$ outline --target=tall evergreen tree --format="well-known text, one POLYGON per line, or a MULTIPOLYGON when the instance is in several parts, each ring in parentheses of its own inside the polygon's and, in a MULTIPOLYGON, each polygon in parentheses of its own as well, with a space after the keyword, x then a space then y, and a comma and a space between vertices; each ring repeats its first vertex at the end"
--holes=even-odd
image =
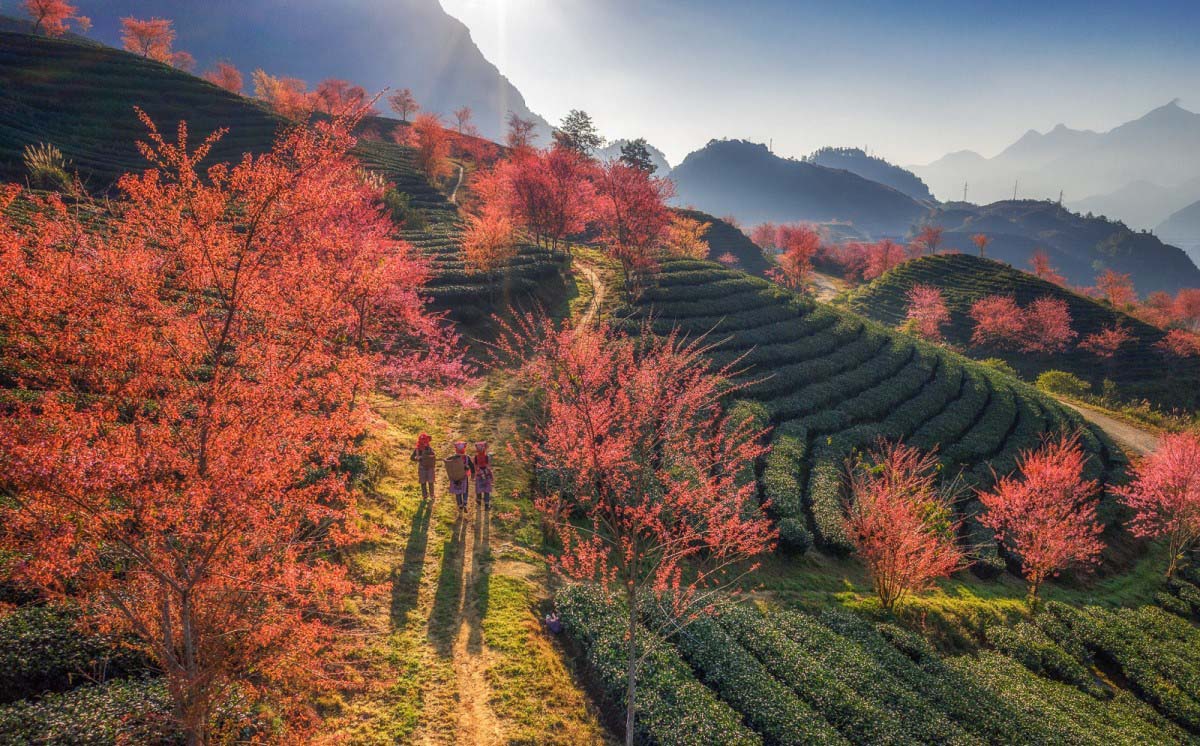
POLYGON ((629 166, 641 170, 651 176, 658 168, 654 163, 645 138, 638 138, 622 144, 620 160, 629 166))
POLYGON ((557 145, 577 152, 586 156, 591 156, 593 152, 603 144, 603 139, 599 134, 594 123, 589 115, 585 111, 572 109, 562 121, 561 125, 554 133, 554 138, 557 145))

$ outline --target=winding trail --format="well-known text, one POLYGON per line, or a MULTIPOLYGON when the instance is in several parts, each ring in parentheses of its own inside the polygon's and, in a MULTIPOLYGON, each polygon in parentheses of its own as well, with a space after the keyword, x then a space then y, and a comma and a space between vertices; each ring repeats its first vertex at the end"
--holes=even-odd
POLYGON ((579 326, 585 326, 591 324, 597 317, 606 295, 606 288, 595 269, 591 265, 580 263, 576 261, 574 265, 584 277, 592 287, 592 296, 586 309, 579 319, 579 326))
POLYGON ((1059 399, 1061 403, 1080 413, 1084 418, 1104 431, 1120 445, 1138 455, 1143 456, 1153 452, 1158 447, 1159 435, 1150 431, 1142 429, 1094 409, 1068 401, 1059 399))
POLYGON ((457 193, 464 179, 465 170, 462 165, 458 165, 458 174, 456 182, 447 200, 452 204, 457 204, 457 193))

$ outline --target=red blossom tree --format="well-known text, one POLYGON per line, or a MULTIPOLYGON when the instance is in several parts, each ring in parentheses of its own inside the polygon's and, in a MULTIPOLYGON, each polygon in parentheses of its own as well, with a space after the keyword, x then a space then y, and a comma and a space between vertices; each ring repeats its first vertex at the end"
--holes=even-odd
POLYGON ((765 222, 757 225, 751 229, 750 236, 751 241, 765 252, 772 252, 778 249, 778 226, 770 222, 765 222))
POLYGON ((1171 322, 1183 326, 1193 331, 1200 331, 1200 289, 1192 288, 1184 288, 1179 290, 1171 306, 1172 317, 1171 322))
POLYGON ((4 500, 0 501, 0 546, 18 580, 81 605, 88 619, 110 634, 135 638, 163 672, 175 715, 190 744, 205 744, 213 710, 232 689, 263 698, 302 741, 303 725, 314 720, 308 695, 354 673, 339 666, 337 616, 353 584, 336 555, 356 537, 355 493, 345 465, 374 420, 366 398, 378 384, 401 396, 462 374, 450 335, 426 311, 419 294, 428 271, 418 252, 390 238, 394 228, 379 210, 380 192, 361 178, 346 123, 288 130, 270 153, 196 171, 216 138, 190 149, 184 124, 175 143, 164 140, 143 115, 151 134, 142 148, 151 168, 118 181, 123 200, 88 206, 105 220, 84 222, 57 198, 32 198, 30 219, 14 222, 0 209, 0 368, 6 371, 0 437, 4 500))
POLYGON ((997 540, 1015 555, 1027 580, 1030 601, 1035 603, 1044 582, 1072 566, 1096 564, 1103 547, 1100 535, 1102 530, 1096 519, 1097 482, 1083 480, 1085 457, 1076 436, 1063 435, 1058 440, 1049 440, 1035 450, 1022 452, 1017 462, 1019 476, 1011 475, 999 478, 991 491, 979 491, 979 498, 986 511, 980 518, 981 523, 995 531, 997 540))
POLYGON ((231 63, 222 61, 217 63, 216 67, 204 73, 203 78, 211 83, 235 94, 242 94, 244 83, 242 73, 231 63))
POLYGON ((717 261, 723 265, 730 268, 735 268, 739 263, 738 258, 730 252, 726 252, 717 257, 717 261))
POLYGON ((936 579, 949 576, 967 565, 966 557, 955 539, 963 521, 955 518, 953 494, 940 488, 938 482, 938 462, 935 456, 898 443, 881 443, 871 453, 850 464, 850 497, 846 506, 845 527, 859 557, 867 567, 877 594, 883 607, 890 610, 906 595, 929 589, 936 579))
POLYGON ((313 112, 315 104, 312 94, 307 91, 307 84, 301 79, 272 76, 257 68, 252 74, 255 96, 282 116, 294 119, 302 119, 313 112))
POLYGON ((1135 464, 1133 482, 1117 490, 1124 502, 1135 514, 1130 526, 1134 535, 1154 539, 1166 537, 1171 555, 1165 575, 1170 579, 1188 550, 1200 543, 1200 436, 1193 432, 1167 433, 1161 438, 1155 451, 1135 464))
POLYGON ((969 314, 975 324, 970 343, 975 346, 988 346, 1003 349, 1014 349, 1019 346, 1024 327, 1024 317, 1021 310, 1012 296, 991 295, 980 299, 972 304, 969 314))
POLYGON ((980 258, 986 256, 986 247, 990 242, 990 238, 985 234, 979 233, 981 234, 975 234, 971 236, 971 240, 978 249, 980 258))
POLYGON ((669 180, 654 177, 640 169, 628 166, 619 160, 601 165, 598 172, 595 220, 600 231, 601 240, 607 251, 621 263, 626 289, 630 292, 636 292, 640 285, 641 277, 655 268, 665 233, 671 221, 671 213, 666 204, 672 193, 673 185, 669 180))
POLYGON ((907 258, 904 247, 888 238, 864 247, 866 253, 865 262, 862 272, 863 279, 869 281, 877 278, 904 262, 907 258))
POLYGON ((1072 320, 1068 305, 1063 299, 1045 296, 1032 301, 1024 312, 1024 319, 1021 340, 1021 349, 1026 352, 1047 353, 1059 352, 1067 349, 1078 334, 1072 329, 1072 320))
POLYGON ((543 393, 544 411, 529 438, 517 450, 554 474, 563 491, 539 498, 536 503, 562 548, 547 558, 558 573, 573 580, 596 584, 623 597, 628 611, 626 744, 633 744, 639 666, 644 654, 638 613, 651 601, 677 628, 711 609, 714 591, 746 571, 745 560, 773 547, 776 536, 757 497, 754 479, 745 477, 747 468, 764 453, 761 436, 751 421, 735 421, 723 413, 721 402, 731 386, 730 370, 714 369, 705 357, 703 342, 652 334, 648 328, 638 339, 627 338, 604 325, 554 331, 548 322, 525 324, 503 348, 508 356, 525 362, 523 370, 531 386, 543 393))
POLYGON ((678 214, 674 214, 665 234, 664 247, 668 255, 696 259, 704 259, 708 258, 710 248, 704 236, 712 224, 678 214))
POLYGON ((183 51, 178 51, 170 54, 167 63, 178 69, 189 72, 194 71, 196 64, 195 58, 189 52, 183 51))
POLYGON ((941 327, 950 322, 950 316, 942 293, 938 288, 923 284, 917 284, 911 287, 907 295, 908 303, 905 325, 922 338, 935 342, 942 340, 941 327))
POLYGON ((437 184, 449 177, 454 167, 450 160, 451 144, 449 134, 444 128, 439 117, 432 113, 422 113, 415 118, 408 132, 401 128, 398 133, 403 132, 406 141, 410 136, 416 149, 417 163, 433 183, 437 184))
POLYGON ((131 17, 121 18, 122 30, 122 43, 126 50, 157 61, 167 63, 171 61, 175 32, 170 19, 154 18, 144 20, 131 17))
POLYGON ((1137 303, 1138 298, 1129 274, 1123 274, 1107 269, 1097 277, 1096 288, 1102 298, 1108 301, 1114 308, 1123 309, 1131 307, 1137 303))
POLYGON ((368 116, 373 116, 379 113, 370 105, 370 100, 366 91, 362 86, 354 85, 345 80, 334 78, 328 78, 319 83, 313 94, 315 110, 334 116, 363 113, 368 116))
POLYGON ((1042 250, 1038 249, 1030 256, 1030 264, 1034 275, 1046 281, 1055 283, 1061 286, 1065 286, 1067 280, 1051 266, 1048 255, 1042 250))
POLYGON ((402 121, 407 122, 410 116, 415 114, 420 108, 411 90, 406 88, 400 90, 388 97, 388 102, 391 109, 400 116, 402 121))
POLYGON ((1113 359, 1121 347, 1134 340, 1132 333, 1124 326, 1119 323, 1115 323, 1104 327, 1101 331, 1088 335, 1081 340, 1079 347, 1107 360, 1113 359))
POLYGON ((808 224, 779 225, 776 242, 781 252, 777 259, 779 266, 779 280, 789 288, 800 289, 805 287, 813 272, 813 260, 822 246, 822 240, 819 232, 808 224))
POLYGON ((76 6, 64 0, 24 0, 23 6, 34 22, 33 34, 44 33, 48 36, 53 37, 63 36, 69 29, 69 24, 73 21, 80 31, 87 31, 91 26, 91 21, 87 16, 80 15, 76 6))
POLYGON ((914 256, 918 256, 930 254, 937 254, 943 240, 943 228, 938 226, 928 225, 924 225, 920 230, 910 246, 910 251, 914 256))
POLYGON ((479 214, 468 215, 462 237, 462 248, 465 265, 472 271, 488 274, 493 279, 489 284, 489 289, 493 296, 496 288, 495 273, 516 255, 516 244, 513 225, 505 215, 493 210, 489 210, 479 214))
POLYGON ((1181 329, 1172 329, 1167 332, 1162 339, 1157 342, 1155 346, 1171 357, 1181 359, 1200 355, 1200 338, 1193 332, 1181 329))

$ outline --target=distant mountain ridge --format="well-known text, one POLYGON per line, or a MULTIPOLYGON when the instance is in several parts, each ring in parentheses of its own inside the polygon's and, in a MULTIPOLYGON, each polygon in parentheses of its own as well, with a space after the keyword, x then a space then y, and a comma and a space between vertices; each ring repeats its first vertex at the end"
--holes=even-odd
POLYGON ((1187 251, 1194 261, 1200 263, 1200 199, 1172 214, 1156 227, 1156 234, 1162 239, 1187 251))
POLYGON ((766 145, 739 140, 712 140, 703 148, 688 155, 671 173, 676 185, 676 202, 718 215, 731 214, 747 225, 770 221, 800 221, 849 224, 862 236, 903 236, 925 215, 927 208, 906 194, 846 170, 829 168, 804 161, 780 158, 769 151, 766 145))
POLYGON ((471 107, 480 134, 496 141, 503 138, 509 111, 538 122, 540 145, 549 143, 550 126, 529 109, 520 91, 482 54, 463 23, 446 13, 437 0, 340 0, 336 4, 319 0, 207 0, 201 4, 141 0, 73 0, 95 25, 88 35, 119 48, 121 16, 173 18, 177 32, 176 47, 194 54, 201 71, 224 59, 233 62, 247 75, 257 67, 273 74, 302 78, 312 86, 327 77, 345 78, 375 94, 385 88, 410 88, 423 109, 448 116, 463 105, 471 107))
POLYGON ((895 165, 882 158, 867 154, 864 150, 857 148, 839 148, 825 147, 814 152, 803 160, 825 167, 846 170, 868 179, 888 186, 917 200, 931 202, 935 200, 927 185, 911 171, 895 165))
POLYGON ((942 199, 960 199, 966 183, 969 201, 983 203, 1012 198, 1015 188, 1017 198, 1058 199, 1061 191, 1070 207, 1086 211, 1094 207, 1086 203, 1104 195, 1112 195, 1105 203, 1105 213, 1139 227, 1151 227, 1171 211, 1157 214, 1137 205, 1135 184, 1140 181, 1170 190, 1200 178, 1200 115, 1182 108, 1176 100, 1105 132, 1072 129, 1060 124, 1044 134, 1032 129, 992 159, 970 151, 955 152, 927 165, 910 167, 942 199))

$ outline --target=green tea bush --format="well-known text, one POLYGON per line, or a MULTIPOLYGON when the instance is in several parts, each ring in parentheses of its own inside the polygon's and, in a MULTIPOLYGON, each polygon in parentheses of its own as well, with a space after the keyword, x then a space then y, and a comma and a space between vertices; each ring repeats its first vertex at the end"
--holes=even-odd
POLYGON ((771 744, 838 744, 847 742, 823 717, 793 691, 771 675, 763 664, 732 638, 713 617, 701 617, 688 625, 673 637, 676 646, 706 684, 718 692, 722 699, 744 715, 745 722, 771 744))
POLYGON ((1100 698, 1111 696, 1109 690, 1098 684, 1094 676, 1077 660, 1035 626, 1027 622, 1021 622, 1011 627, 993 625, 986 630, 987 641, 1000 652, 1014 659, 1036 674, 1076 686, 1083 691, 1100 698))
MULTIPOLYGON (((640 669, 635 714, 636 742, 659 746, 692 746, 699 743, 757 746, 762 738, 742 724, 740 715, 699 681, 674 648, 643 630, 640 637, 643 641, 645 658, 640 669)), ((556 594, 556 604, 566 633, 583 652, 589 675, 612 712, 623 712, 627 655, 625 637, 626 623, 624 610, 595 589, 580 585, 570 585, 556 594)))
POLYGON ((150 746, 183 743, 170 720, 170 703, 166 688, 160 680, 129 679, 112 681, 104 684, 82 686, 61 694, 50 694, 38 700, 23 700, 9 705, 0 705, 0 746, 115 746, 119 744, 143 744, 150 746))
POLYGON ((113 640, 81 633, 76 627, 77 615, 61 608, 37 605, 20 608, 0 618, 0 702, 17 700, 52 691, 62 691, 86 681, 127 676, 145 669, 147 664, 143 657, 113 640))

